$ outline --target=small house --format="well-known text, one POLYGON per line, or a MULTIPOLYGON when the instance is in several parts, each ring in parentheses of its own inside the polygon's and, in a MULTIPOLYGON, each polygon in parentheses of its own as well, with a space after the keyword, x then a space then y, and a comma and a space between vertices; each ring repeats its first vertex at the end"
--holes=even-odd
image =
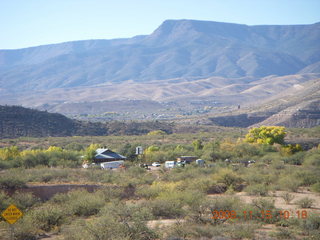
POLYGON ((119 154, 110 150, 111 149, 103 148, 99 148, 96 150, 96 154, 94 158, 94 162, 98 163, 107 162, 113 161, 126 160, 126 157, 119 154))

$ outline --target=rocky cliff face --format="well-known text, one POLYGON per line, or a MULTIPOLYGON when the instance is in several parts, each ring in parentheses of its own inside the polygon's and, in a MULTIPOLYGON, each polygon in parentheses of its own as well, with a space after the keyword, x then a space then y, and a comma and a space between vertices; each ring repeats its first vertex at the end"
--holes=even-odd
POLYGON ((298 106, 290 107, 278 113, 273 115, 261 122, 254 126, 269 125, 279 125, 287 127, 296 128, 309 128, 314 127, 320 125, 320 100, 318 100, 296 105, 298 106))

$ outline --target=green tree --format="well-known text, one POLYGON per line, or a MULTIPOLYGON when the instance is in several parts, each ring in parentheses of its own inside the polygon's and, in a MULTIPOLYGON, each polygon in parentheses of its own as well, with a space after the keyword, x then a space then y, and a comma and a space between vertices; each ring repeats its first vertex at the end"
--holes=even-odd
POLYGON ((194 141, 193 140, 192 144, 194 148, 195 151, 202 150, 203 148, 203 144, 201 140, 198 139, 194 141))
POLYGON ((90 144, 86 149, 85 151, 84 160, 90 163, 92 162, 96 154, 96 150, 102 146, 98 144, 90 144))
POLYGON ((284 144, 284 138, 286 134, 285 129, 285 127, 277 126, 262 126, 258 128, 253 128, 249 130, 249 132, 245 137, 245 141, 251 143, 265 144, 272 145, 276 143, 280 144, 284 144))
POLYGON ((157 146, 152 145, 150 146, 145 150, 145 154, 147 155, 152 153, 155 152, 159 151, 161 149, 157 146))

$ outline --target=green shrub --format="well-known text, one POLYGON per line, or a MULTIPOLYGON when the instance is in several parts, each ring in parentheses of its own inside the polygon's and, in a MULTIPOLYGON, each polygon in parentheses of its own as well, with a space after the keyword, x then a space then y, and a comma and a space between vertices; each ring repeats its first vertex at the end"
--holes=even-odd
POLYGON ((217 181, 212 179, 212 177, 206 176, 204 177, 200 177, 196 179, 198 180, 187 180, 182 183, 182 189, 190 189, 200 191, 204 193, 210 194, 214 194, 223 193, 227 191, 227 187, 226 184, 222 183, 217 183, 217 181))
POLYGON ((26 186, 26 181, 23 176, 13 174, 12 176, 10 173, 11 172, 7 172, 9 173, 3 176, 0 176, 0 189, 13 189, 11 190, 22 188, 26 186))
POLYGON ((320 230, 320 215, 316 213, 310 213, 307 218, 303 221, 299 222, 301 223, 301 228, 306 230, 309 231, 316 230, 320 230))
POLYGON ((23 172, 28 182, 51 182, 68 181, 70 177, 71 178, 74 173, 70 169, 52 168, 43 167, 39 168, 26 169, 23 172))
POLYGON ((17 192, 15 192, 12 196, 13 201, 18 208, 22 210, 25 210, 40 202, 40 199, 36 198, 33 194, 29 193, 17 192))
POLYGON ((14 235, 15 239, 16 240, 38 240, 39 230, 32 218, 25 216, 19 220, 15 225, 14 235))
POLYGON ((254 239, 254 234, 259 225, 255 224, 247 223, 242 224, 236 223, 238 224, 231 224, 231 225, 225 235, 229 236, 233 239, 254 239))
POLYGON ((264 184, 253 184, 255 185, 250 185, 245 188, 245 190, 249 195, 260 196, 267 196, 268 194, 268 186, 267 186, 264 184))
POLYGON ((223 183, 228 187, 232 185, 234 186, 242 183, 243 181, 244 180, 233 171, 229 169, 221 169, 215 178, 216 178, 218 182, 223 183))
POLYGON ((305 208, 311 208, 314 202, 314 200, 307 197, 305 197, 295 202, 295 204, 297 204, 300 206, 298 207, 305 208))
POLYGON ((209 202, 210 204, 210 210, 212 214, 212 211, 233 211, 240 212, 244 208, 244 204, 239 200, 239 198, 231 196, 225 196, 223 197, 217 197, 212 199, 211 198, 209 202))
POLYGON ((0 191, 0 212, 1 212, 7 208, 12 202, 13 201, 4 191, 0 191))
POLYGON ((83 145, 80 144, 75 142, 74 142, 67 144, 65 147, 66 150, 79 151, 85 150, 84 149, 83 145))
POLYGON ((291 194, 287 192, 282 194, 281 193, 280 197, 283 198, 286 204, 290 204, 290 202, 294 199, 294 195, 291 194))
POLYGON ((87 191, 83 190, 74 190, 76 191, 69 192, 68 195, 69 199, 67 203, 72 215, 73 214, 79 216, 88 216, 93 215, 98 213, 100 209, 104 206, 105 202, 104 196, 99 192, 100 193, 88 193, 87 191))
POLYGON ((64 209, 59 206, 50 204, 48 203, 34 209, 28 212, 27 218, 31 218, 35 226, 40 229, 44 231, 49 231, 55 227, 59 226, 64 222, 66 215, 66 213, 64 209))
POLYGON ((291 175, 292 176, 288 175, 283 177, 279 180, 279 184, 282 190, 288 190, 293 192, 297 192, 298 189, 301 185, 301 181, 295 177, 291 175))
POLYGON ((145 208, 140 206, 134 205, 133 206, 124 204, 120 202, 113 202, 104 207, 101 212, 102 215, 89 221, 78 221, 65 231, 64 235, 66 240, 76 240, 80 239, 93 240, 99 239, 126 240, 138 240, 159 239, 155 232, 149 229, 146 225, 146 221, 150 219, 150 212, 145 208))
POLYGON ((275 223, 280 220, 279 214, 279 210, 277 209, 276 208, 274 204, 274 200, 264 199, 266 198, 260 198, 252 201, 251 206, 253 206, 253 208, 251 210, 250 207, 247 211, 247 213, 252 210, 252 214, 253 218, 251 219, 259 220, 266 223, 275 223))
POLYGON ((293 239, 293 232, 290 230, 286 228, 279 228, 278 231, 275 232, 271 235, 277 238, 278 239, 293 239))
POLYGON ((149 206, 151 210, 153 215, 157 217, 168 218, 174 218, 181 217, 185 215, 185 211, 182 208, 182 203, 178 201, 174 201, 170 199, 168 200, 161 199, 157 199, 147 203, 147 206, 149 206))
POLYGON ((85 171, 84 174, 85 177, 88 181, 93 182, 109 183, 113 183, 115 181, 116 177, 116 173, 115 173, 111 171, 107 171, 99 169, 86 169, 89 171, 85 171))
POLYGON ((297 153, 296 153, 290 156, 286 157, 283 158, 283 161, 287 164, 297 165, 301 165, 303 163, 304 157, 306 153, 304 152, 299 152, 297 153))
POLYGON ((309 166, 318 166, 319 168, 320 164, 320 150, 312 150, 314 151, 309 151, 307 155, 304 160, 304 165, 309 166))
POLYGON ((320 171, 317 169, 310 169, 306 170, 302 170, 298 171, 293 175, 297 177, 297 179, 301 180, 301 184, 304 186, 309 186, 317 182, 320 171))
POLYGON ((320 190, 320 182, 318 182, 316 183, 311 186, 311 190, 315 192, 318 192, 319 194, 320 190))
POLYGON ((211 194, 221 194, 226 192, 227 190, 227 185, 223 183, 215 183, 217 184, 208 185, 206 189, 206 193, 211 194))

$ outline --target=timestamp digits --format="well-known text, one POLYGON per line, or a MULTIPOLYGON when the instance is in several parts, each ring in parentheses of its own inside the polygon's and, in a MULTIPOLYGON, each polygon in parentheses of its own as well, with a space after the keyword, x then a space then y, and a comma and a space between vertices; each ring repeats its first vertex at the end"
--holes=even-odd
POLYGON ((243 211, 239 214, 237 214, 237 212, 233 210, 215 210, 213 211, 212 212, 212 219, 242 219, 246 220, 259 219, 271 219, 275 218, 280 219, 287 219, 291 217, 296 217, 300 219, 306 219, 308 216, 308 212, 305 210, 290 211, 288 210, 282 210, 275 212, 270 211, 272 210, 262 210, 258 212, 248 211, 243 211))

